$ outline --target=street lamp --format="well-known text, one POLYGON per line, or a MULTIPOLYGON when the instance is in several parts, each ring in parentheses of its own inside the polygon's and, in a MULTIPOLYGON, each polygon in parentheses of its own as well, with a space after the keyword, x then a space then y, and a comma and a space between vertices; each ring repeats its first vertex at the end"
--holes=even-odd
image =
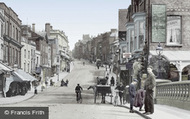
POLYGON ((102 47, 103 46, 99 45, 99 53, 100 59, 102 62, 102 47))
POLYGON ((120 49, 119 47, 116 51, 117 59, 117 81, 120 81, 120 49))
POLYGON ((156 53, 158 54, 158 69, 157 78, 161 78, 160 74, 161 66, 160 67, 161 54, 163 53, 163 49, 160 44, 160 41, 156 49, 156 53))
POLYGON ((59 81, 59 77, 60 69, 60 58, 61 52, 58 51, 57 56, 57 81, 59 81))

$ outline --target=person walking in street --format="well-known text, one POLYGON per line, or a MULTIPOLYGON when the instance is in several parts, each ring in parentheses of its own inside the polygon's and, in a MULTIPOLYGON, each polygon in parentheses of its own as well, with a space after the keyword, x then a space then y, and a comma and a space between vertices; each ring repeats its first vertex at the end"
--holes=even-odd
POLYGON ((154 109, 153 94, 153 89, 156 85, 155 79, 155 75, 153 73, 151 68, 147 68, 148 76, 146 80, 145 79, 144 87, 146 91, 145 96, 145 113, 143 114, 150 115, 148 114, 152 114, 154 113, 154 109))
POLYGON ((64 86, 65 83, 63 79, 61 81, 61 86, 64 86))
POLYGON ((76 88, 75 86, 76 99, 77 103, 80 103, 78 102, 82 103, 82 98, 81 91, 83 90, 81 86, 79 85, 81 84, 77 84, 76 88))
POLYGON ((66 83, 66 85, 67 87, 69 82, 67 78, 66 83))
POLYGON ((134 112, 133 108, 136 94, 136 89, 138 81, 137 79, 133 79, 132 83, 129 85, 129 90, 127 91, 129 91, 130 105, 130 113, 134 113, 134 112))
POLYGON ((122 102, 123 98, 123 95, 125 87, 124 87, 122 83, 119 84, 121 85, 119 85, 114 89, 118 89, 119 93, 120 101, 121 106, 123 104, 123 100, 122 102))
POLYGON ((113 76, 112 75, 110 82, 112 87, 113 86, 115 85, 115 81, 113 76))
POLYGON ((99 63, 97 63, 97 67, 99 70, 99 63))

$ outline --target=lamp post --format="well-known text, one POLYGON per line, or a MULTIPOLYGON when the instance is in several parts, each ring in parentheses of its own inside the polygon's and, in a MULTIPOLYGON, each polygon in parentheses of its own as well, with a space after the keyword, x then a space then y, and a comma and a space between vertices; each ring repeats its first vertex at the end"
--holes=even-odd
POLYGON ((116 51, 117 57, 117 81, 120 81, 120 49, 119 47, 116 51))
POLYGON ((158 69, 157 78, 161 78, 160 74, 161 66, 160 67, 161 54, 163 53, 163 49, 160 44, 161 43, 159 43, 156 49, 156 53, 158 54, 158 69))
POLYGON ((100 59, 102 62, 102 47, 100 43, 99 48, 99 53, 100 59))
POLYGON ((57 81, 59 81, 59 77, 60 69, 60 56, 61 52, 58 51, 57 56, 57 81))

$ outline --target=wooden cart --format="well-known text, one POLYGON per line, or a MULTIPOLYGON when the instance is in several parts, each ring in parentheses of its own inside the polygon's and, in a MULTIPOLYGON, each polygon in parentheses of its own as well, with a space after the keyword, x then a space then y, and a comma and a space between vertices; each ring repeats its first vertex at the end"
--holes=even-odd
POLYGON ((94 97, 94 103, 96 103, 96 98, 98 94, 101 94, 102 98, 102 99, 101 103, 105 103, 105 98, 106 94, 111 94, 111 86, 109 85, 97 85, 96 87, 96 91, 94 97))

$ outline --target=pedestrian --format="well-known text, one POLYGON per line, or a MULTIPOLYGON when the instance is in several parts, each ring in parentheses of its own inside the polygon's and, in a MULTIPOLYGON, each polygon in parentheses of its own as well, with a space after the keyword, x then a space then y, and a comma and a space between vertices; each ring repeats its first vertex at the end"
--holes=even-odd
POLYGON ((127 91, 129 91, 130 105, 130 111, 128 112, 133 113, 134 113, 134 112, 133 108, 136 94, 136 89, 138 81, 137 79, 133 79, 132 83, 129 85, 129 90, 127 91))
POLYGON ((101 84, 100 83, 100 80, 98 76, 96 79, 97 81, 97 85, 101 84))
POLYGON ((116 90, 116 94, 114 98, 114 106, 118 106, 118 96, 119 98, 118 93, 116 90))
POLYGON ((99 64, 97 64, 97 68, 99 69, 99 64))
POLYGON ((65 83, 63 79, 61 81, 61 86, 64 86, 65 83))
POLYGON ((142 108, 144 104, 144 100, 145 94, 143 89, 139 89, 136 94, 134 104, 135 107, 139 107, 139 111, 143 111, 142 108))
POLYGON ((156 86, 155 77, 154 73, 153 73, 151 68, 147 68, 148 76, 146 80, 145 79, 144 87, 146 91, 145 96, 145 113, 143 114, 150 115, 148 114, 152 114, 154 113, 154 109, 153 94, 153 88, 156 86))
POLYGON ((125 89, 126 95, 126 103, 130 103, 129 98, 129 85, 126 85, 125 89))
POLYGON ((46 79, 45 82, 46 88, 48 85, 48 81, 47 80, 49 79, 46 79))
POLYGON ((67 78, 66 83, 66 85, 67 87, 69 82, 67 78))
POLYGON ((122 106, 123 102, 122 104, 123 100, 122 102, 123 98, 123 93, 125 88, 122 83, 121 81, 120 85, 119 85, 114 89, 118 89, 119 93, 120 103, 122 106))
POLYGON ((147 78, 147 74, 142 74, 141 83, 140 89, 138 90, 137 91, 134 104, 135 107, 139 107, 139 111, 143 111, 142 108, 144 104, 145 93, 144 88, 144 83, 147 78))
POLYGON ((110 82, 112 87, 113 86, 115 85, 115 81, 113 76, 112 75, 110 82))
POLYGON ((53 86, 54 84, 54 83, 51 78, 50 82, 50 86, 53 86))
POLYGON ((34 86, 34 94, 38 94, 37 90, 37 86, 34 86))

